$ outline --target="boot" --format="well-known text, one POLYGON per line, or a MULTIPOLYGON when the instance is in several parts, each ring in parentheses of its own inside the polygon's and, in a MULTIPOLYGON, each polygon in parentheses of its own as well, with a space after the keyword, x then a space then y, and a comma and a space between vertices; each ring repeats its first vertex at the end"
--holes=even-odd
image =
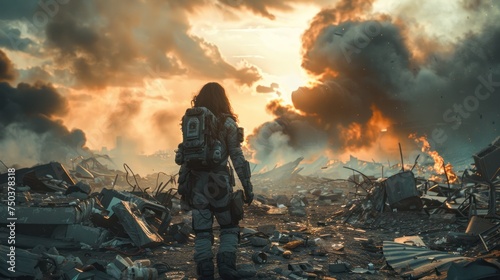
POLYGON ((214 280, 214 264, 212 259, 205 259, 197 263, 197 270, 198 280, 214 280))
POLYGON ((217 260, 219 276, 223 279, 226 280, 232 280, 239 279, 238 272, 237 274, 236 267, 236 253, 234 252, 222 252, 217 254, 217 260))

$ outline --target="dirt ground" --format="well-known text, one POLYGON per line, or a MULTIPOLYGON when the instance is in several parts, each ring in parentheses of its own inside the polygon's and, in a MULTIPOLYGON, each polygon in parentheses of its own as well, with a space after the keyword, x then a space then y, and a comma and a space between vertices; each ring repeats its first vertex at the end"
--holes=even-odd
MULTIPOLYGON (((316 196, 310 193, 320 185, 314 184, 307 185, 290 182, 286 185, 274 186, 267 188, 256 188, 255 193, 264 197, 276 197, 276 195, 285 195, 290 198, 300 192, 308 203, 305 207, 306 216, 299 216, 269 211, 269 207, 257 201, 249 206, 245 206, 245 216, 240 225, 243 231, 265 229, 274 229, 280 232, 282 236, 299 237, 306 242, 291 250, 291 258, 267 253, 268 259, 266 264, 255 264, 252 260, 252 254, 265 250, 265 248, 252 246, 249 241, 250 235, 243 235, 237 255, 237 265, 254 267, 257 274, 246 279, 293 279, 285 276, 288 265, 307 262, 313 267, 315 274, 303 274, 310 279, 402 279, 401 275, 387 266, 382 251, 382 241, 393 241, 397 237, 418 235, 430 249, 471 256, 478 256, 484 249, 480 243, 467 246, 443 242, 449 232, 465 232, 467 225, 467 219, 443 220, 432 218, 423 211, 407 211, 376 213, 360 222, 345 221, 345 206, 353 197, 353 188, 344 182, 331 183, 322 190, 342 190, 343 196, 332 203, 319 203, 316 196), (358 272, 330 273, 328 266, 338 262, 346 263, 350 269, 358 272), (326 255, 314 254, 317 247, 310 244, 320 237, 326 250, 326 255), (368 273, 364 273, 371 262, 374 269, 368 273)), ((163 263, 169 267, 169 271, 161 275, 160 279, 196 279, 196 266, 193 260, 194 242, 191 238, 187 243, 181 244, 175 241, 131 257, 132 260, 148 258, 153 263, 163 263)), ((111 261, 120 252, 114 251, 88 251, 78 253, 84 262, 92 258, 111 261)), ((172 224, 190 220, 190 212, 181 211, 173 216, 172 224)), ((439 274, 431 273, 422 279, 446 279, 446 272, 439 274)), ((216 237, 214 247, 215 254, 218 246, 218 230, 214 230, 216 237)), ((285 243, 275 243, 281 247, 285 243)))

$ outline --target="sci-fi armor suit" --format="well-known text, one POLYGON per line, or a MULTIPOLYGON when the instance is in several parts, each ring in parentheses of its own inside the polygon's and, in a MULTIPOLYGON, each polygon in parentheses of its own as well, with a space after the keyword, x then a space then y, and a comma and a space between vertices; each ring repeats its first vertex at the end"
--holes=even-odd
POLYGON ((243 154, 241 147, 243 139, 243 131, 231 117, 226 117, 224 123, 220 128, 218 137, 222 144, 221 154, 222 158, 219 165, 209 170, 189 170, 184 163, 179 170, 179 193, 183 196, 183 200, 188 203, 192 210, 192 226, 196 236, 194 259, 197 264, 197 273, 201 279, 213 279, 214 268, 212 247, 214 240, 213 230, 212 228, 214 215, 220 227, 220 245, 217 255, 217 262, 219 274, 223 279, 237 279, 236 264, 236 252, 239 239, 239 221, 243 217, 235 217, 236 211, 232 210, 231 200, 233 196, 234 176, 231 168, 228 164, 228 158, 230 157, 237 175, 244 189, 244 202, 250 204, 253 199, 253 187, 250 180, 251 174, 250 167, 243 154))

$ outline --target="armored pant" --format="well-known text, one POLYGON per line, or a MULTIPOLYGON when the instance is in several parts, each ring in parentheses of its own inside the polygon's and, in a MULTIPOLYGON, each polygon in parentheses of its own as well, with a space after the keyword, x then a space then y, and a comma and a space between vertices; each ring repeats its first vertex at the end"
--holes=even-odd
POLYGON ((239 233, 238 221, 234 221, 231 215, 230 206, 230 202, 232 190, 227 172, 211 173, 213 172, 192 172, 189 180, 193 180, 192 199, 192 217, 193 229, 196 235, 195 244, 195 251, 194 258, 195 262, 213 258, 213 253, 212 248, 214 237, 212 228, 214 215, 220 227, 220 242, 219 253, 226 252, 235 253, 237 248, 239 233))

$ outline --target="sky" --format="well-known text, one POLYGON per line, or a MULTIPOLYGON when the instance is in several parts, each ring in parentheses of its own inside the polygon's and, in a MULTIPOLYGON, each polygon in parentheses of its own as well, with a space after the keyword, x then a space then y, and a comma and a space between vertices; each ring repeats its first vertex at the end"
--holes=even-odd
POLYGON ((273 165, 304 156, 308 161, 323 156, 345 160, 351 155, 380 161, 398 157, 398 143, 402 143, 408 156, 418 147, 418 138, 425 135, 433 148, 451 159, 483 149, 500 133, 500 51, 500 3, 492 0, 422 1, 372 0, 368 1, 242 0, 153 0, 109 1, 43 0, 10 1, 0 0, 0 159, 10 164, 33 164, 85 155, 91 150, 116 149, 117 137, 128 144, 129 153, 152 154, 159 150, 172 152, 181 140, 180 119, 192 98, 206 82, 216 81, 223 85, 247 137, 244 148, 252 162, 273 165))

